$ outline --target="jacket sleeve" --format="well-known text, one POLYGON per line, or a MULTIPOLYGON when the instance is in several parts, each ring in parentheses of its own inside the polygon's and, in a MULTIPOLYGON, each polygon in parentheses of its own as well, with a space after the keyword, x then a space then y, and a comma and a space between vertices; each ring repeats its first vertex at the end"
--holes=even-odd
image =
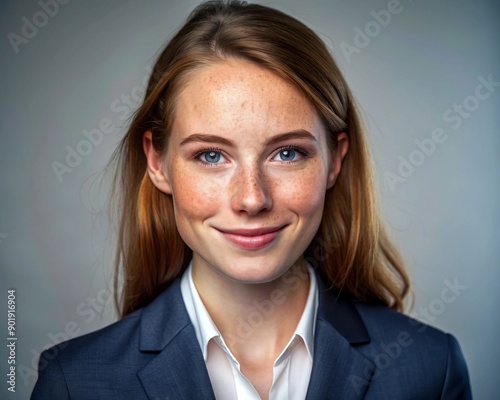
POLYGON ((43 352, 40 357, 38 369, 38 378, 30 398, 32 400, 43 400, 56 399, 65 400, 70 398, 64 374, 57 357, 57 347, 54 347, 43 352))
POLYGON ((447 369, 441 397, 442 400, 470 400, 472 397, 467 366, 458 342, 452 334, 447 334, 448 342, 448 356, 447 369))

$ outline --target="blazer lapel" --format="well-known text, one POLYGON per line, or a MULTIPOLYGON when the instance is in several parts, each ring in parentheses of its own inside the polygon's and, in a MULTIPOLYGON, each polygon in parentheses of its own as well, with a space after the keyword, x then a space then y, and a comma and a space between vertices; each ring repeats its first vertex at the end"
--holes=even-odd
POLYGON ((314 358, 310 381, 306 399, 310 400, 323 399, 363 399, 375 370, 374 364, 357 351, 355 346, 371 342, 368 333, 356 309, 350 302, 339 297, 335 291, 326 291, 319 277, 319 303, 315 334, 314 358))
MULTIPOLYGON (((139 378, 149 399, 173 398, 178 399, 215 399, 210 380, 196 336, 183 302, 178 278, 143 311, 141 319, 140 352, 152 354, 153 359, 138 372, 139 378)), ((374 364, 356 350, 355 346, 371 342, 368 333, 357 311, 352 303, 338 296, 335 291, 325 289, 318 275, 319 291, 319 304, 315 332, 314 360, 306 400, 327 399, 363 399, 375 370, 374 364)))
POLYGON ((183 302, 180 287, 180 280, 177 280, 149 306, 144 309, 141 321, 141 329, 140 348, 141 352, 151 353, 155 357, 137 373, 149 399, 162 399, 166 398, 177 399, 215 399, 209 376, 205 364, 196 336, 183 302))
POLYGON ((181 332, 172 342, 138 373, 140 379, 147 394, 149 399, 184 399, 188 400, 195 399, 215 399, 209 378, 201 352, 193 351, 200 347, 194 335, 194 329, 191 336, 191 334, 181 332))

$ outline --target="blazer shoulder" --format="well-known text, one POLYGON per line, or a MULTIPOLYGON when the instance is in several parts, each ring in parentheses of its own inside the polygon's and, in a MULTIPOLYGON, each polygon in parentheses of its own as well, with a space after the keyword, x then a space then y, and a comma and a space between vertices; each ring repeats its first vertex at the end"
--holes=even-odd
POLYGON ((378 371, 378 376, 392 377, 395 381, 413 383, 409 388, 414 394, 424 387, 429 388, 426 394, 427 398, 438 397, 444 399, 471 399, 471 394, 468 370, 459 344, 455 336, 404 314, 384 306, 363 303, 355 301, 354 304, 370 336, 370 343, 364 346, 359 346, 358 350, 375 365, 378 371), (418 376, 425 377, 425 381, 418 382, 418 376))
MULTIPOLYGON (((75 397, 75 387, 78 387, 77 393, 82 393, 81 387, 90 386, 94 384, 98 386, 105 376, 108 369, 125 365, 132 349, 137 348, 139 325, 141 310, 128 316, 123 319, 96 331, 62 342, 42 352, 38 364, 38 378, 30 399, 51 399, 55 398, 63 400, 75 397)), ((117 393, 110 391, 107 395, 113 396, 117 393)))
POLYGON ((161 351, 179 336, 192 343, 196 343, 196 337, 183 302, 178 280, 175 280, 149 304, 118 321, 91 333, 63 342, 44 351, 40 356, 38 378, 31 399, 70 398, 125 398, 142 399, 145 394, 143 386, 138 375, 161 351))
POLYGON ((115 359, 124 354, 126 349, 138 348, 138 343, 140 324, 140 319, 142 310, 138 310, 122 319, 100 329, 60 343, 42 352, 40 356, 39 367, 40 372, 50 363, 54 361, 63 366, 68 364, 77 365, 72 362, 96 362, 108 359, 115 359))
MULTIPOLYGON (((119 320, 107 326, 87 334, 62 342, 43 352, 42 355, 57 357, 60 363, 85 360, 94 357, 100 361, 121 358, 127 353, 138 352, 143 342, 147 343, 153 338, 161 337, 167 332, 177 332, 190 321, 184 317, 185 313, 178 280, 176 280, 161 293, 150 303, 119 320), (183 325, 172 323, 182 320, 183 325)), ((155 350, 160 350, 162 346, 160 346, 155 350)))
POLYGON ((115 349, 125 349, 121 346, 125 340, 129 347, 137 342, 139 334, 141 317, 143 310, 139 309, 123 318, 95 331, 83 335, 58 344, 55 347, 59 350, 58 357, 61 361, 73 357, 77 357, 82 353, 91 353, 95 350, 99 349, 102 358, 104 348, 106 353, 110 353, 115 349))
POLYGON ((371 344, 375 346, 380 346, 383 344, 397 344, 402 348, 407 348, 405 354, 409 356, 417 356, 422 357, 422 354, 432 356, 435 362, 438 358, 445 360, 450 347, 450 336, 456 343, 456 339, 450 334, 428 324, 420 321, 410 316, 384 306, 354 301, 354 304, 367 330, 370 337, 371 344))
POLYGON ((385 337, 388 335, 393 335, 398 332, 407 332, 412 336, 417 334, 427 341, 431 340, 443 341, 445 333, 441 330, 428 324, 418 320, 408 315, 395 310, 383 305, 366 303, 358 301, 352 301, 369 332, 371 337, 385 337))

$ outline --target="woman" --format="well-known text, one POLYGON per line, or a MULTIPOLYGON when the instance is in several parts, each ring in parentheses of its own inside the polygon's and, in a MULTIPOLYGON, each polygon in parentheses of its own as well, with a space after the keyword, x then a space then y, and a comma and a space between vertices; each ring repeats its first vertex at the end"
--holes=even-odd
POLYGON ((122 290, 118 302, 122 319, 111 326, 47 350, 41 356, 39 378, 31 398, 84 399, 107 398, 154 399, 352 399, 462 399, 471 398, 467 370, 457 341, 451 336, 399 314, 410 285, 402 261, 383 230, 376 211, 366 145, 356 107, 344 79, 321 40, 306 26, 281 12, 258 5, 214 1, 200 4, 158 58, 148 85, 146 96, 116 154, 116 189, 120 191, 116 288, 122 290))

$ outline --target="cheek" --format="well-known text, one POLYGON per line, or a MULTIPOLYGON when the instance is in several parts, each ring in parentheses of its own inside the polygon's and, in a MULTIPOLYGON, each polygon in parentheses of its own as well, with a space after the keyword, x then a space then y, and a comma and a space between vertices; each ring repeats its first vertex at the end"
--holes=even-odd
POLYGON ((290 209, 298 214, 305 215, 322 215, 326 188, 326 178, 321 170, 311 169, 299 174, 297 174, 282 181, 283 182, 279 187, 279 196, 283 203, 290 209))
POLYGON ((217 208, 220 201, 221 191, 218 185, 213 180, 209 179, 205 176, 198 176, 197 174, 183 170, 179 168, 173 170, 171 175, 172 181, 172 193, 176 215, 176 218, 186 218, 195 219, 202 218, 212 213, 217 208))

